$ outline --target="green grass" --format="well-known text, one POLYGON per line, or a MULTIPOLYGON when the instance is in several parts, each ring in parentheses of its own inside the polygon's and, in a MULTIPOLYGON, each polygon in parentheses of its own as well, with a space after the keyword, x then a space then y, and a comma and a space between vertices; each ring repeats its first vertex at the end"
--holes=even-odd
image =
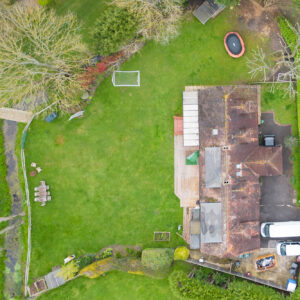
MULTIPOLYGON (((127 300, 137 299, 154 300, 159 299, 170 300, 174 298, 170 289, 168 279, 156 279, 143 276, 128 274, 117 271, 108 272, 105 277, 101 276, 96 279, 80 278, 73 281, 64 286, 45 294, 40 297, 41 300, 48 299, 74 299, 78 300, 95 299, 108 299, 112 300, 129 299, 127 300)), ((191 269, 191 265, 181 262, 175 262, 172 270, 182 270, 188 273, 191 269)))
POLYGON ((78 19, 81 21, 83 38, 85 42, 92 46, 92 35, 93 27, 97 18, 102 14, 104 7, 105 9, 105 4, 108 0, 86 0, 82 1, 78 0, 55 0, 51 6, 54 7, 58 14, 63 15, 70 11, 77 15, 78 19))
MULTIPOLYGON (((6 179, 7 173, 6 159, 5 155, 4 142, 4 138, 2 132, 2 128, 3 122, 4 121, 0 120, 0 208, 1 216, 6 216, 10 214, 11 205, 11 201, 8 184, 6 179)), ((0 222, 0 229, 2 228, 0 222)))
MULTIPOLYGON (((36 178, 29 178, 32 204, 32 253, 30 279, 36 278, 51 271, 52 267, 63 263, 63 258, 70 254, 79 254, 95 252, 110 244, 139 244, 145 247, 173 247, 185 243, 175 234, 178 224, 182 224, 182 210, 179 206, 179 200, 174 196, 173 116, 182 112, 182 92, 186 85, 223 84, 249 83, 250 79, 245 63, 248 53, 260 41, 259 37, 243 31, 235 25, 235 17, 234 12, 227 10, 215 19, 210 21, 204 26, 192 17, 183 23, 179 36, 167 45, 159 45, 151 41, 138 53, 122 66, 123 70, 141 70, 141 87, 123 88, 114 88, 110 77, 103 81, 98 89, 92 102, 87 108, 83 119, 68 122, 66 117, 56 120, 50 124, 38 120, 33 122, 29 131, 26 143, 27 167, 30 172, 30 162, 36 162, 44 170, 36 178), (223 42, 226 32, 238 30, 244 39, 248 51, 241 59, 233 59, 226 53, 223 42), (33 201, 33 188, 38 185, 40 180, 45 180, 50 185, 52 201, 43 207, 33 201), (171 242, 153 242, 153 231, 171 231, 171 242)), ((126 284, 137 282, 128 275, 111 275, 120 280, 117 284, 108 277, 104 279, 104 288, 108 294, 112 288, 117 294, 126 284)), ((78 292, 88 284, 91 297, 101 290, 101 286, 81 278, 77 283, 71 283, 71 289, 78 292)), ((79 294, 86 299, 90 297, 84 292, 79 294)), ((145 290, 148 296, 154 295, 145 290)), ((68 290, 68 285, 61 290, 68 290)))
MULTIPOLYGON (((272 110, 275 112, 275 117, 276 121, 282 124, 291 124, 292 128, 292 134, 298 138, 298 125, 297 106, 297 102, 295 98, 290 98, 289 95, 285 94, 284 90, 279 87, 282 85, 277 85, 277 88, 274 93, 270 93, 270 85, 264 85, 262 91, 261 108, 262 112, 272 110)), ((294 180, 293 184, 295 189, 297 192, 297 204, 299 207, 300 195, 300 151, 299 147, 294 147, 292 155, 293 159, 294 171, 294 180)))

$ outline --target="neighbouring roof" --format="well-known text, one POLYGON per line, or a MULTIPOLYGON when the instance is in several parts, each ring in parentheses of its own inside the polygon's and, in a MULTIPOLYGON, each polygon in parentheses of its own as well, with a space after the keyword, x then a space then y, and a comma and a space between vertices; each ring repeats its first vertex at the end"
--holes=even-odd
POLYGON ((222 180, 221 173, 221 148, 219 147, 209 147, 205 148, 205 184, 207 188, 217 188, 221 187, 222 180))
MULTIPOLYGON (((208 235, 207 241, 204 234, 202 241, 202 220, 200 220, 201 235, 191 234, 189 227, 191 245, 196 249, 198 241, 201 253, 223 257, 235 256, 260 248, 260 236, 259 232, 260 222, 260 209, 259 205, 260 195, 259 176, 273 176, 282 174, 282 147, 269 147, 259 146, 258 135, 258 125, 260 118, 260 86, 253 86, 243 85, 239 86, 212 86, 186 87, 186 92, 198 94, 199 164, 199 198, 196 199, 195 185, 191 185, 187 182, 185 188, 191 187, 194 192, 194 201, 181 199, 181 206, 194 208, 198 199, 201 203, 201 208, 210 202, 219 204, 220 213, 218 218, 212 217, 208 220, 223 220, 217 230, 220 234, 217 240, 221 242, 212 242, 213 238, 208 235)), ((184 214, 184 225, 187 221, 189 214, 184 214)), ((185 156, 188 148, 183 146, 185 156)), ((204 223, 207 216, 203 215, 204 223)), ((195 221, 192 214, 191 221, 195 221)), ((183 105, 186 103, 184 98, 183 105)))

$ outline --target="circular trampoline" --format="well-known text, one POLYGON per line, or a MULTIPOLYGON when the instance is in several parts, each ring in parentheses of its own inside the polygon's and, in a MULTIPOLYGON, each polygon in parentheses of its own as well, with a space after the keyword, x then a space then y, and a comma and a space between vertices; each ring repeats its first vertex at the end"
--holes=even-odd
POLYGON ((227 53, 232 57, 236 58, 240 57, 244 54, 245 50, 244 43, 240 35, 236 32, 230 32, 226 34, 224 38, 224 43, 227 53))

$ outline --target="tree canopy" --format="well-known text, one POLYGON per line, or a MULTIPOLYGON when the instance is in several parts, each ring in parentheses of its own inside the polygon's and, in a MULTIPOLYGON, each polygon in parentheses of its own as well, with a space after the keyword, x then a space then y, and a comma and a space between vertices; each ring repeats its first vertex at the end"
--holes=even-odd
POLYGON ((108 55, 117 51, 128 42, 133 39, 136 33, 137 29, 136 20, 134 16, 125 9, 120 8, 115 6, 109 6, 100 17, 97 21, 95 25, 94 37, 96 48, 99 53, 103 55, 108 55))
POLYGON ((178 32, 177 27, 182 15, 182 10, 183 0, 154 0, 150 1, 146 0, 113 0, 113 3, 118 7, 127 9, 131 13, 137 18, 138 22, 138 33, 145 39, 153 39, 157 41, 164 42, 168 42, 172 37, 176 36, 178 32))
POLYGON ((82 89, 80 81, 78 79, 79 74, 83 72, 83 66, 87 61, 87 50, 85 46, 82 42, 76 17, 70 13, 64 16, 57 16, 54 11, 45 9, 40 7, 30 7, 17 4, 10 7, 0 7, 0 101, 1 105, 8 105, 12 106, 24 101, 35 103, 36 96, 46 95, 49 103, 55 102, 59 100, 59 105, 62 110, 66 110, 73 105, 80 99, 79 94, 82 89))

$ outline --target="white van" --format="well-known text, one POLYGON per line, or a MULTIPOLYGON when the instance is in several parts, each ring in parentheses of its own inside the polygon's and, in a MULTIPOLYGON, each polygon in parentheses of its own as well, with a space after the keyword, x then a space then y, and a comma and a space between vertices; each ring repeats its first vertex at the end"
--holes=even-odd
POLYGON ((300 255, 300 242, 278 242, 276 245, 277 254, 283 256, 296 256, 300 255))
POLYGON ((264 237, 273 238, 294 237, 300 237, 300 221, 290 221, 286 222, 272 222, 262 223, 261 226, 261 235, 264 237))

